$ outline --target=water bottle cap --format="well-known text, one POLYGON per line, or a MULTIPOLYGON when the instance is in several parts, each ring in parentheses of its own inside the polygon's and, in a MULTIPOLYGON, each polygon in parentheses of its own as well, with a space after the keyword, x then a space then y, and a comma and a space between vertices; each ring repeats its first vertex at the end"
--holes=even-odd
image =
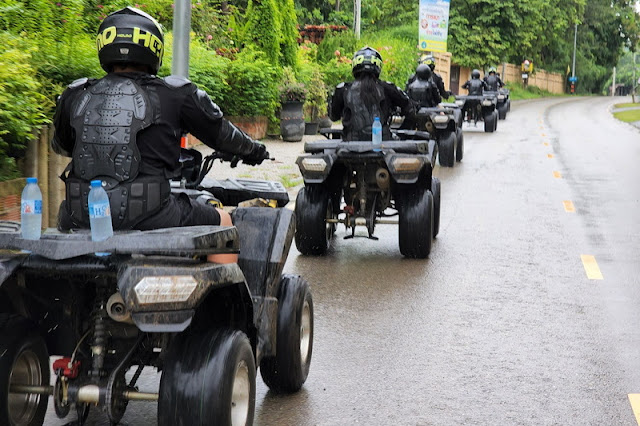
POLYGON ((38 182, 38 179, 35 177, 28 177, 26 180, 27 184, 36 183, 38 182))
POLYGON ((98 187, 102 187, 102 181, 100 180, 92 180, 91 183, 91 187, 94 188, 98 187))
POLYGON ((380 121, 380 118, 376 116, 375 118, 374 116, 374 121, 380 121))

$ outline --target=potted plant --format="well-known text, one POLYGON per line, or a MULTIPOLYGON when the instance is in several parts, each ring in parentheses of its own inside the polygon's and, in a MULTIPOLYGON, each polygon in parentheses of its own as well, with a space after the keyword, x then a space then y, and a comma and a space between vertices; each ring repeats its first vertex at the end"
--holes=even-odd
POLYGON ((305 134, 309 135, 313 135, 317 134, 320 118, 327 116, 327 88, 323 80, 321 72, 316 67, 312 72, 311 77, 307 85, 308 87, 308 93, 303 107, 306 121, 305 126, 305 134))
POLYGON ((296 81, 295 76, 290 67, 284 67, 283 78, 282 84, 279 87, 279 91, 281 107, 280 116, 280 128, 282 139, 286 141, 296 142, 302 140, 305 128, 303 110, 303 105, 307 95, 307 90, 304 84, 296 81))

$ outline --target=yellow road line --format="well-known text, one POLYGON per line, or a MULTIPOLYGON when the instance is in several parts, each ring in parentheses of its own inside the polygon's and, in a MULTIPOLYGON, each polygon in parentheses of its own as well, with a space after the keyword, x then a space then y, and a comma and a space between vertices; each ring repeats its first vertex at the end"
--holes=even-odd
POLYGON ((638 425, 640 425, 640 394, 628 394, 628 397, 638 425))
POLYGON ((591 255, 581 255, 581 259, 583 263, 584 268, 588 278, 594 280, 602 280, 603 276, 600 270, 596 261, 595 257, 591 255))
POLYGON ((566 201, 563 201, 564 208, 566 212, 573 213, 575 212, 575 207, 572 202, 573 201, 564 200, 566 201))
POLYGON ((562 176, 560 172, 558 171, 554 171, 553 174, 554 178, 562 178, 562 176))
POLYGON ((551 159, 552 157, 553 159, 553 154, 547 154, 547 157, 551 159))

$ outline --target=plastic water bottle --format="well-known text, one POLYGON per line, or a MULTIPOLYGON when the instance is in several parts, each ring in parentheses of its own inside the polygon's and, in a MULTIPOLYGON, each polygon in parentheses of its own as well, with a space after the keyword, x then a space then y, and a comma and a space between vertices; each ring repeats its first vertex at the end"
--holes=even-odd
POLYGON ((102 181, 98 180, 93 180, 91 183, 91 188, 88 197, 89 215, 92 241, 102 241, 107 239, 113 235, 113 231, 110 208, 109 198, 102 186, 102 181))
POLYGON ((381 151, 382 141, 382 125, 380 121, 380 118, 376 116, 373 123, 372 128, 372 133, 373 151, 381 151))
POLYGON ((21 198, 21 233, 23 239, 35 240, 39 240, 41 235, 42 219, 42 195, 37 183, 37 178, 33 177, 29 177, 27 180, 27 184, 23 190, 21 198))

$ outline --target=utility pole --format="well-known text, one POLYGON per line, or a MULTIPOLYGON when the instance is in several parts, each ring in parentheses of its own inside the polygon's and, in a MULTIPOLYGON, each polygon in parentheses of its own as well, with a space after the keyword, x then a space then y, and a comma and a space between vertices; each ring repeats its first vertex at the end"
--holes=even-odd
POLYGON ((616 68, 614 65, 613 69, 612 86, 611 96, 615 96, 616 88, 616 68))
POLYGON ((635 97, 637 84, 636 75, 636 53, 634 50, 633 55, 633 66, 632 95, 632 103, 635 103, 635 97))
POLYGON ((355 0, 354 3, 354 30, 356 39, 360 39, 361 27, 361 0, 355 0))
POLYGON ((174 38, 172 64, 172 74, 187 78, 189 75, 189 52, 190 32, 191 10, 191 5, 190 0, 175 0, 174 18, 173 25, 173 34, 174 38))
POLYGON ((572 77, 576 78, 575 77, 576 58, 577 38, 577 29, 578 25, 576 22, 575 26, 574 37, 574 45, 572 65, 572 77))

